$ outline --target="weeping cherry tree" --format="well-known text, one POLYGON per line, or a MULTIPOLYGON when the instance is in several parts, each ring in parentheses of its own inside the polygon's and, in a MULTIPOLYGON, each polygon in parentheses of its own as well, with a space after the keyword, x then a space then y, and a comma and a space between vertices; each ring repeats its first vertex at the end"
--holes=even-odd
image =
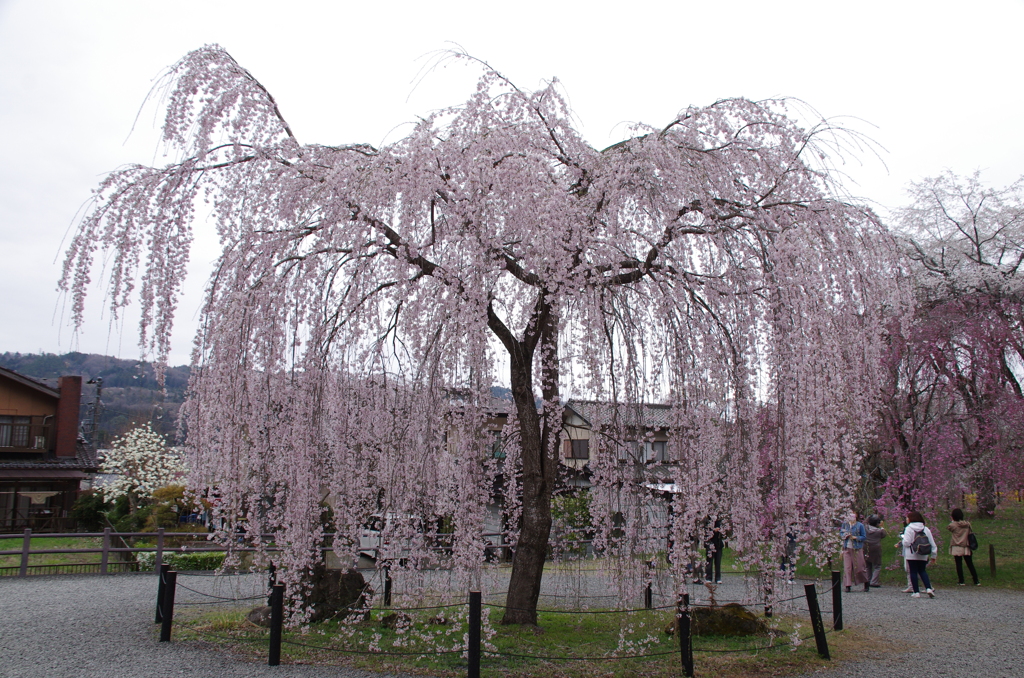
MULTIPOLYGON (((220 516, 255 533, 271 532, 286 551, 274 558, 297 580, 319 557, 327 496, 339 556, 356 553, 359 525, 369 511, 385 511, 398 522, 441 516, 451 521, 453 569, 470 580, 483 564, 482 523, 495 475, 507 477, 505 504, 516 540, 504 622, 534 623, 549 540, 565 400, 570 396, 626 405, 655 402, 669 405, 673 416, 666 462, 679 488, 672 514, 676 568, 696 549, 694 538, 711 514, 727 518, 737 552, 750 562, 771 561, 785 548, 784 525, 799 524, 808 550, 850 503, 859 473, 861 437, 877 406, 879 352, 886 319, 904 305, 893 241, 869 210, 842 201, 829 167, 857 139, 822 121, 806 129, 792 118, 785 101, 726 100, 685 110, 663 127, 637 126, 630 139, 596 150, 579 135, 557 84, 526 92, 487 67, 468 102, 421 118, 405 138, 385 146, 301 144, 268 90, 218 46, 190 53, 168 71, 164 139, 179 155, 166 167, 131 166, 103 180, 68 250, 62 280, 79 323, 97 251, 112 251, 108 292, 115 313, 137 296, 141 304, 143 348, 164 359, 195 226, 211 213, 222 247, 209 282, 195 349, 191 394, 185 411, 192 488, 218 492, 220 516), (510 382, 514 402, 505 461, 488 460, 484 432, 491 386, 510 382)), ((619 463, 612 434, 592 450, 594 512, 600 552, 625 554, 651 550, 642 510, 651 501, 640 476, 619 463)), ((601 430, 622 428, 613 410, 601 430)), ((420 544, 411 529, 404 544, 420 544)))

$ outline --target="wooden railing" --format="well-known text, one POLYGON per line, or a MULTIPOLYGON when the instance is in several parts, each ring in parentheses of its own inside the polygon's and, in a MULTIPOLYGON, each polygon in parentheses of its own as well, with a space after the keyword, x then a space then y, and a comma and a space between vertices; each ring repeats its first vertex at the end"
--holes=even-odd
MULTIPOLYGON (((239 534, 230 545, 209 541, 210 532, 173 532, 160 528, 155 532, 117 532, 107 527, 103 532, 87 533, 53 533, 37 534, 26 528, 22 534, 0 534, 0 542, 21 538, 22 548, 13 550, 0 550, 0 556, 21 556, 17 576, 28 577, 29 571, 48 570, 45 574, 56 574, 59 568, 69 568, 68 571, 84 572, 86 567, 101 574, 138 570, 138 563, 133 561, 120 561, 116 559, 128 554, 155 553, 154 569, 158 571, 166 554, 175 553, 179 554, 208 552, 235 553, 262 551, 281 551, 280 547, 264 545, 258 547, 245 545, 256 535, 239 534), (32 549, 32 537, 61 538, 102 538, 102 546, 91 548, 62 548, 32 549), (100 562, 52 565, 29 565, 31 556, 47 554, 100 554, 100 562), (176 541, 182 539, 202 540, 207 546, 182 545, 178 546, 167 545, 168 539, 176 541), (155 540, 155 546, 130 546, 128 540, 139 538, 155 540)), ((504 544, 497 546, 490 546, 486 549, 500 560, 509 560, 511 555, 511 546, 504 544)), ((274 537, 271 533, 259 536, 269 544, 274 537)), ((333 546, 320 546, 322 552, 333 551, 333 546)), ((432 550, 443 551, 450 550, 443 546, 434 546, 432 550)), ((499 538, 503 535, 489 533, 482 536, 499 538)), ((323 535, 330 540, 334 537, 333 532, 323 535)), ((0 567, 0 572, 12 568, 0 567)))
POLYGON ((116 532, 107 527, 102 533, 46 533, 42 535, 34 534, 31 529, 25 529, 22 535, 0 534, 0 540, 22 537, 22 547, 17 550, 0 550, 0 556, 21 555, 18 576, 27 576, 30 568, 44 568, 52 570, 56 568, 71 568, 96 567, 97 563, 87 563, 29 566, 29 560, 32 555, 61 554, 100 554, 99 574, 137 569, 138 563, 115 560, 125 554, 146 553, 155 553, 155 568, 159 569, 165 553, 225 552, 229 550, 241 552, 258 550, 256 548, 239 545, 224 546, 211 541, 209 546, 169 546, 165 544, 168 537, 207 540, 209 532, 168 532, 161 528, 154 532, 116 532), (102 545, 97 548, 64 548, 32 549, 32 536, 51 538, 102 538, 102 545), (127 540, 136 538, 156 539, 156 546, 130 546, 127 540))

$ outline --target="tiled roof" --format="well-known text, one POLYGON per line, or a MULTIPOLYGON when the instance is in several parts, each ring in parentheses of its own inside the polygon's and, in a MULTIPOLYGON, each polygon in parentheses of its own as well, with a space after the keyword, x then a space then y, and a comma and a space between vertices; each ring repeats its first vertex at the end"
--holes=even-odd
POLYGON ((79 439, 76 446, 76 457, 54 457, 42 459, 29 459, 7 460, 0 458, 0 470, 49 470, 94 472, 98 471, 98 463, 95 451, 79 439))
MULTIPOLYGON (((475 398, 479 407, 490 415, 495 416, 507 415, 511 413, 515 407, 513 402, 491 396, 485 396, 482 398, 475 398)), ((463 393, 454 393, 449 396, 449 404, 456 409, 463 407, 467 404, 468 396, 463 393)))
POLYGON ((629 404, 625 403, 615 404, 603 402, 580 400, 570 400, 567 406, 592 425, 616 425, 634 428, 658 429, 670 427, 671 406, 659 404, 629 404))
POLYGON ((59 397, 59 389, 43 381, 27 376, 6 368, 0 366, 0 375, 38 391, 55 398, 59 397))

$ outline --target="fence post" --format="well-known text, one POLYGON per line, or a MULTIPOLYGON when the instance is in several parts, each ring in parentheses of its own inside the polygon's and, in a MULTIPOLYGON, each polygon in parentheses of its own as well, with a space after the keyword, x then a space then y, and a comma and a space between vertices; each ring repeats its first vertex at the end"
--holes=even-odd
POLYGON ((157 568, 158 578, 158 587, 156 608, 155 619, 155 623, 162 623, 162 608, 165 592, 165 583, 166 575, 170 568, 169 564, 162 564, 157 568))
POLYGON ((159 571, 163 562, 164 538, 165 528, 157 528, 156 551, 154 565, 155 569, 159 571))
POLYGON ((104 529, 104 533, 102 545, 102 550, 100 570, 100 574, 107 574, 108 572, 109 553, 110 545, 110 535, 111 531, 109 527, 104 529))
POLYGON ((689 593, 683 593, 677 605, 676 618, 677 616, 677 629, 679 637, 682 667, 684 676, 691 677, 694 675, 694 667, 692 645, 692 633, 689 600, 689 593))
POLYGON ((832 591, 832 600, 833 628, 838 631, 843 629, 842 585, 842 574, 837 571, 831 571, 832 591))
POLYGON ((480 669, 481 657, 480 652, 481 630, 481 610, 482 596, 480 591, 470 591, 469 598, 468 660, 468 678, 480 678, 480 669))
POLYGON ((996 577, 996 568, 995 553, 994 544, 990 543, 989 546, 989 557, 990 573, 992 578, 995 579, 996 577))
POLYGON ((270 642, 268 664, 271 666, 278 666, 280 663, 283 617, 284 584, 274 584, 272 588, 271 597, 270 642))
POLYGON ((173 613, 176 585, 176 580, 177 572, 169 569, 166 573, 166 580, 163 600, 162 621, 162 625, 160 635, 160 642, 169 642, 171 638, 171 633, 173 618, 173 613))
POLYGON ((652 560, 648 562, 648 581, 646 586, 644 595, 645 609, 653 609, 653 582, 656 575, 656 562, 652 560))
POLYGON ((390 574, 390 566, 385 564, 384 571, 384 587, 383 602, 385 607, 390 607, 392 604, 392 580, 390 574))
POLYGON ((805 594, 809 610, 818 653, 821 658, 830 660, 830 658, 825 631, 817 598, 816 590, 814 584, 805 584, 805 594))
POLYGON ((29 558, 29 554, 31 549, 31 538, 32 530, 29 528, 25 528, 24 533, 22 551, 19 573, 19 577, 26 577, 29 558))

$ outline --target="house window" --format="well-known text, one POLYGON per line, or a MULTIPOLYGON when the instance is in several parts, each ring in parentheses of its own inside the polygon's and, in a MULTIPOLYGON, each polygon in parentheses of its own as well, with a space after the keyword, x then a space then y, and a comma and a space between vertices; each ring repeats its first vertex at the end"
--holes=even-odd
POLYGON ((644 443, 636 441, 626 441, 618 451, 618 461, 626 463, 643 461, 644 449, 644 443))
POLYGON ((589 460, 589 439, 571 439, 570 458, 589 460))
POLYGON ((31 421, 31 417, 4 416, 0 416, 0 447, 14 447, 27 448, 29 445, 29 434, 31 421))
POLYGON ((504 443, 501 430, 490 431, 492 435, 491 448, 491 457, 497 459, 506 459, 506 453, 504 449, 504 443))
POLYGON ((666 451, 667 443, 664 441, 654 441, 646 444, 646 460, 650 462, 666 462, 667 460, 666 451))

